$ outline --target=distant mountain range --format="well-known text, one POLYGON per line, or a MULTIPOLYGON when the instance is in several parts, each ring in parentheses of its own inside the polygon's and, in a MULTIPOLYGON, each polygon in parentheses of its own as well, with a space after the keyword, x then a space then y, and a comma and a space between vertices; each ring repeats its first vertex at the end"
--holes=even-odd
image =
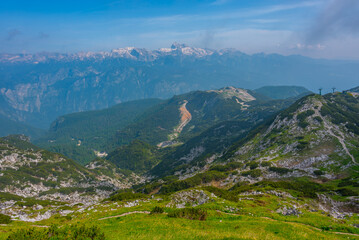
POLYGON ((320 87, 336 87, 344 89, 348 88, 356 81, 359 74, 359 62, 312 59, 300 56, 283 56, 275 54, 260 54, 248 55, 233 49, 215 50, 196 48, 177 43, 168 48, 164 48, 157 50, 149 50, 130 47, 118 49, 107 52, 63 54, 59 53, 15 54, 0 54, 0 114, 9 119, 20 122, 40 128, 47 129, 51 122, 59 116, 70 113, 107 108, 118 103, 134 100, 152 98, 169 98, 176 95, 195 90, 203 90, 218 89, 224 86, 233 86, 251 89, 271 85, 299 85, 314 90, 320 87))

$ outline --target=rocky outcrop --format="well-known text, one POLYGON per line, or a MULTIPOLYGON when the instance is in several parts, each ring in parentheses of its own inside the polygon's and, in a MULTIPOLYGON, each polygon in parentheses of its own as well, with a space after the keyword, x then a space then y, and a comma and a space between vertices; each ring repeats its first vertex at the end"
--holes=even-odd
POLYGON ((184 208, 189 206, 194 207, 208 202, 212 200, 211 199, 204 191, 200 190, 189 190, 191 191, 186 191, 178 192, 172 195, 171 200, 171 201, 167 206, 169 207, 184 208))

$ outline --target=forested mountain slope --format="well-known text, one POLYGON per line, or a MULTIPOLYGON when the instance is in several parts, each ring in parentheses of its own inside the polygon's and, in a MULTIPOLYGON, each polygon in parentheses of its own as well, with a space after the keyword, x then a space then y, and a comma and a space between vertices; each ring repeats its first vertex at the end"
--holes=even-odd
MULTIPOLYGON (((244 123, 239 127, 245 132, 258 123, 290 105, 295 99, 281 100, 272 100, 249 90, 231 87, 217 90, 196 91, 176 96, 168 100, 142 100, 120 104, 108 109, 67 115, 60 117, 52 124, 49 133, 43 138, 34 142, 48 149, 61 153, 82 163, 86 163, 94 159, 95 155, 104 156, 121 146, 130 144, 135 139, 160 148, 176 147, 201 134, 216 125, 226 121, 239 121, 244 123)), ((227 142, 226 146, 238 135, 234 130, 233 135, 227 142)), ((188 154, 193 144, 189 144, 184 154, 188 154)))

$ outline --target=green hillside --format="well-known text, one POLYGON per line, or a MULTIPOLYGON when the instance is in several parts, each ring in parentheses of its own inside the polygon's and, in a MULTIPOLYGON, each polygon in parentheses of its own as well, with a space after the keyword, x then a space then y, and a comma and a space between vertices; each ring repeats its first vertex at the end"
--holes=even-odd
MULTIPOLYGON (((248 108, 238 110, 237 114, 233 114, 232 117, 216 123, 200 133, 190 138, 186 139, 187 136, 192 136, 184 134, 182 138, 184 143, 163 156, 163 160, 153 169, 152 168, 151 173, 160 176, 177 172, 178 175, 183 171, 190 167, 201 168, 208 162, 220 155, 235 142, 247 136, 248 132, 257 126, 270 119, 281 110, 289 106, 293 103, 294 99, 289 99, 287 100, 282 100, 260 101, 252 102, 248 108)), ((218 111, 231 111, 225 108, 224 108, 218 111)))
MULTIPOLYGON (((184 144, 186 145, 175 150, 173 154, 165 153, 157 155, 152 162, 157 163, 163 159, 167 162, 176 162, 181 158, 189 154, 192 149, 201 142, 196 139, 188 141, 197 136, 204 138, 211 133, 204 133, 209 129, 222 123, 227 124, 221 131, 232 128, 226 122, 235 122, 234 126, 238 126, 241 132, 237 134, 234 128, 230 130, 232 137, 221 137, 225 144, 215 144, 216 136, 205 143, 206 150, 197 158, 217 151, 221 151, 242 134, 257 124, 290 105, 295 99, 279 100, 272 100, 249 90, 231 87, 218 90, 198 91, 176 96, 166 101, 154 100, 146 100, 123 103, 109 109, 72 114, 58 118, 52 125, 48 135, 35 143, 52 151, 58 152, 72 158, 81 163, 86 164, 97 156, 113 155, 119 155, 121 150, 116 148, 127 145, 136 139, 153 146, 157 146, 161 148, 170 147, 176 148, 184 144), (116 153, 111 154, 115 149, 116 153), (215 149, 210 145, 215 145, 215 149)), ((172 152, 170 149, 164 152, 172 152)), ((224 136, 229 134, 223 132, 224 136)), ((218 132, 217 136, 223 134, 218 132)))
MULTIPOLYGON (((6 204, 6 200, 12 199, 15 204, 1 212, 17 220, 0 226, 0 238, 26 236, 48 236, 49 232, 56 235, 77 233, 86 234, 91 231, 92 236, 100 236, 104 239, 277 239, 359 239, 358 199, 359 193, 358 155, 359 139, 359 99, 351 93, 336 93, 323 96, 313 94, 297 100, 254 102, 229 120, 218 122, 196 135, 184 129, 174 141, 184 141, 180 144, 160 148, 137 139, 117 148, 105 158, 98 158, 83 167, 67 159, 64 165, 55 159, 65 159, 62 155, 50 153, 46 164, 54 163, 63 169, 56 175, 60 182, 68 181, 74 185, 42 191, 31 200, 14 195, 21 192, 10 191, 0 194, 0 204, 6 204), (62 194, 61 202, 39 200, 43 196, 47 197, 62 194), (74 197, 83 199, 80 204, 73 201, 74 197), (114 184, 116 179, 118 189, 114 191, 114 184), (26 221, 36 221, 36 225, 26 221), (66 174, 73 174, 67 179, 66 174), (284 106, 290 106, 281 111, 284 106), (61 226, 56 228, 53 224, 61 226)), ((37 176, 45 187, 49 185, 42 174, 44 163, 38 160, 35 166, 29 159, 31 154, 45 158, 44 151, 30 143, 23 136, 2 138, 1 168, 12 172, 19 165, 18 173, 25 176, 37 176), (8 153, 21 159, 9 167, 6 162, 8 153), (29 161, 31 168, 24 168, 29 161)), ((32 179, 31 185, 27 183, 22 187, 15 182, 14 186, 24 192, 37 183, 32 179)), ((187 111, 197 113, 190 105, 187 95, 187 111)), ((152 109, 167 109, 161 104, 152 109)), ((57 171, 55 165, 49 165, 57 171)))
POLYGON ((121 169, 125 169, 137 172, 143 172, 149 170, 160 161, 160 154, 158 148, 154 146, 148 144, 139 140, 135 140, 128 145, 122 146, 118 148, 109 154, 106 159, 107 159, 121 169))
POLYGON ((301 99, 289 108, 282 112, 278 116, 270 125, 261 128, 246 142, 241 142, 239 147, 232 147, 228 154, 231 153, 234 160, 243 161, 251 160, 260 163, 267 162, 277 167, 290 169, 291 174, 308 175, 314 177, 319 173, 329 178, 335 178, 339 176, 349 176, 357 170, 358 166, 359 156, 357 150, 359 143, 359 100, 349 94, 343 94, 337 93, 323 96, 315 95, 311 95, 301 99))
MULTIPOLYGON (((317 198, 319 194, 329 195, 336 194, 333 199, 345 201, 350 206, 357 204, 351 198, 359 195, 358 175, 359 165, 359 157, 358 153, 359 139, 358 123, 359 115, 359 100, 349 94, 336 93, 323 96, 317 95, 312 95, 302 98, 272 119, 265 122, 252 130, 242 135, 239 140, 221 152, 215 151, 203 157, 201 161, 194 161, 188 157, 182 159, 177 168, 173 168, 175 161, 164 161, 154 168, 154 172, 171 173, 160 180, 156 180, 140 189, 140 191, 151 192, 155 190, 166 194, 198 186, 214 185, 227 190, 225 191, 215 190, 231 199, 240 191, 251 191, 268 187, 298 191, 299 195, 311 198, 317 198), (225 192, 232 189, 237 191, 225 192)), ((209 136, 215 136, 214 128, 209 136)), ((197 142, 201 140, 206 138, 197 138, 197 142)), ((217 142, 222 138, 217 136, 217 142)), ((192 156, 196 154, 192 150, 192 156)))
POLYGON ((83 112, 71 114, 60 117, 52 123, 47 135, 44 137, 34 141, 34 143, 47 149, 64 154, 70 158, 74 159, 81 163, 87 163, 96 157, 94 150, 104 151, 109 140, 116 131, 126 126, 137 119, 143 112, 161 102, 159 99, 148 99, 146 100, 133 101, 119 104, 113 107, 103 110, 83 112))

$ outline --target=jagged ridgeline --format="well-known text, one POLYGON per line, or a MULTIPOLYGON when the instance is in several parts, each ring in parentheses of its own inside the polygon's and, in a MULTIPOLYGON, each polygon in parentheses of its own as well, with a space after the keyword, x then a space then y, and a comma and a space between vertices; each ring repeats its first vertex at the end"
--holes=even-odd
MULTIPOLYGON (((71 114, 60 117, 52 124, 48 136, 34 142, 46 148, 63 154, 82 163, 87 163, 97 156, 104 157, 118 147, 131 144, 136 139, 152 146, 156 146, 162 150, 150 152, 156 152, 157 161, 152 161, 151 167, 147 166, 147 170, 160 161, 168 150, 163 148, 180 146, 194 137, 198 136, 221 122, 234 121, 242 121, 242 126, 234 122, 231 130, 230 124, 224 123, 227 127, 219 130, 217 134, 227 144, 220 144, 219 146, 227 145, 237 136, 282 109, 292 104, 295 99, 275 100, 252 91, 233 87, 229 87, 218 90, 202 91, 196 91, 174 97, 168 100, 158 100, 154 99, 134 101, 120 104, 108 109, 102 110, 71 114), (221 137, 220 131, 228 131, 227 138, 221 137), (234 126, 239 126, 237 133, 234 126)), ((193 140, 187 145, 186 150, 180 150, 182 155, 190 154, 194 142, 199 140, 193 140)), ((125 162, 122 160, 114 160, 114 156, 119 155, 120 149, 110 155, 114 162, 125 162)), ((213 146, 216 139, 211 139, 213 146)), ((204 153, 202 145, 200 154, 204 153)), ((206 146, 208 150, 213 148, 206 146)))
MULTIPOLYGON (((317 95, 311 95, 303 98, 281 113, 267 126, 263 126, 253 131, 250 138, 241 141, 236 145, 232 146, 225 156, 230 159, 237 161, 254 161, 258 163, 262 163, 267 162, 276 167, 288 169, 282 172, 287 176, 307 176, 316 177, 321 174, 327 178, 333 179, 344 176, 357 175, 359 158, 359 102, 357 96, 351 93, 336 93, 323 96, 317 95)), ((269 171, 263 169, 263 177, 280 176, 269 169, 269 171)))

